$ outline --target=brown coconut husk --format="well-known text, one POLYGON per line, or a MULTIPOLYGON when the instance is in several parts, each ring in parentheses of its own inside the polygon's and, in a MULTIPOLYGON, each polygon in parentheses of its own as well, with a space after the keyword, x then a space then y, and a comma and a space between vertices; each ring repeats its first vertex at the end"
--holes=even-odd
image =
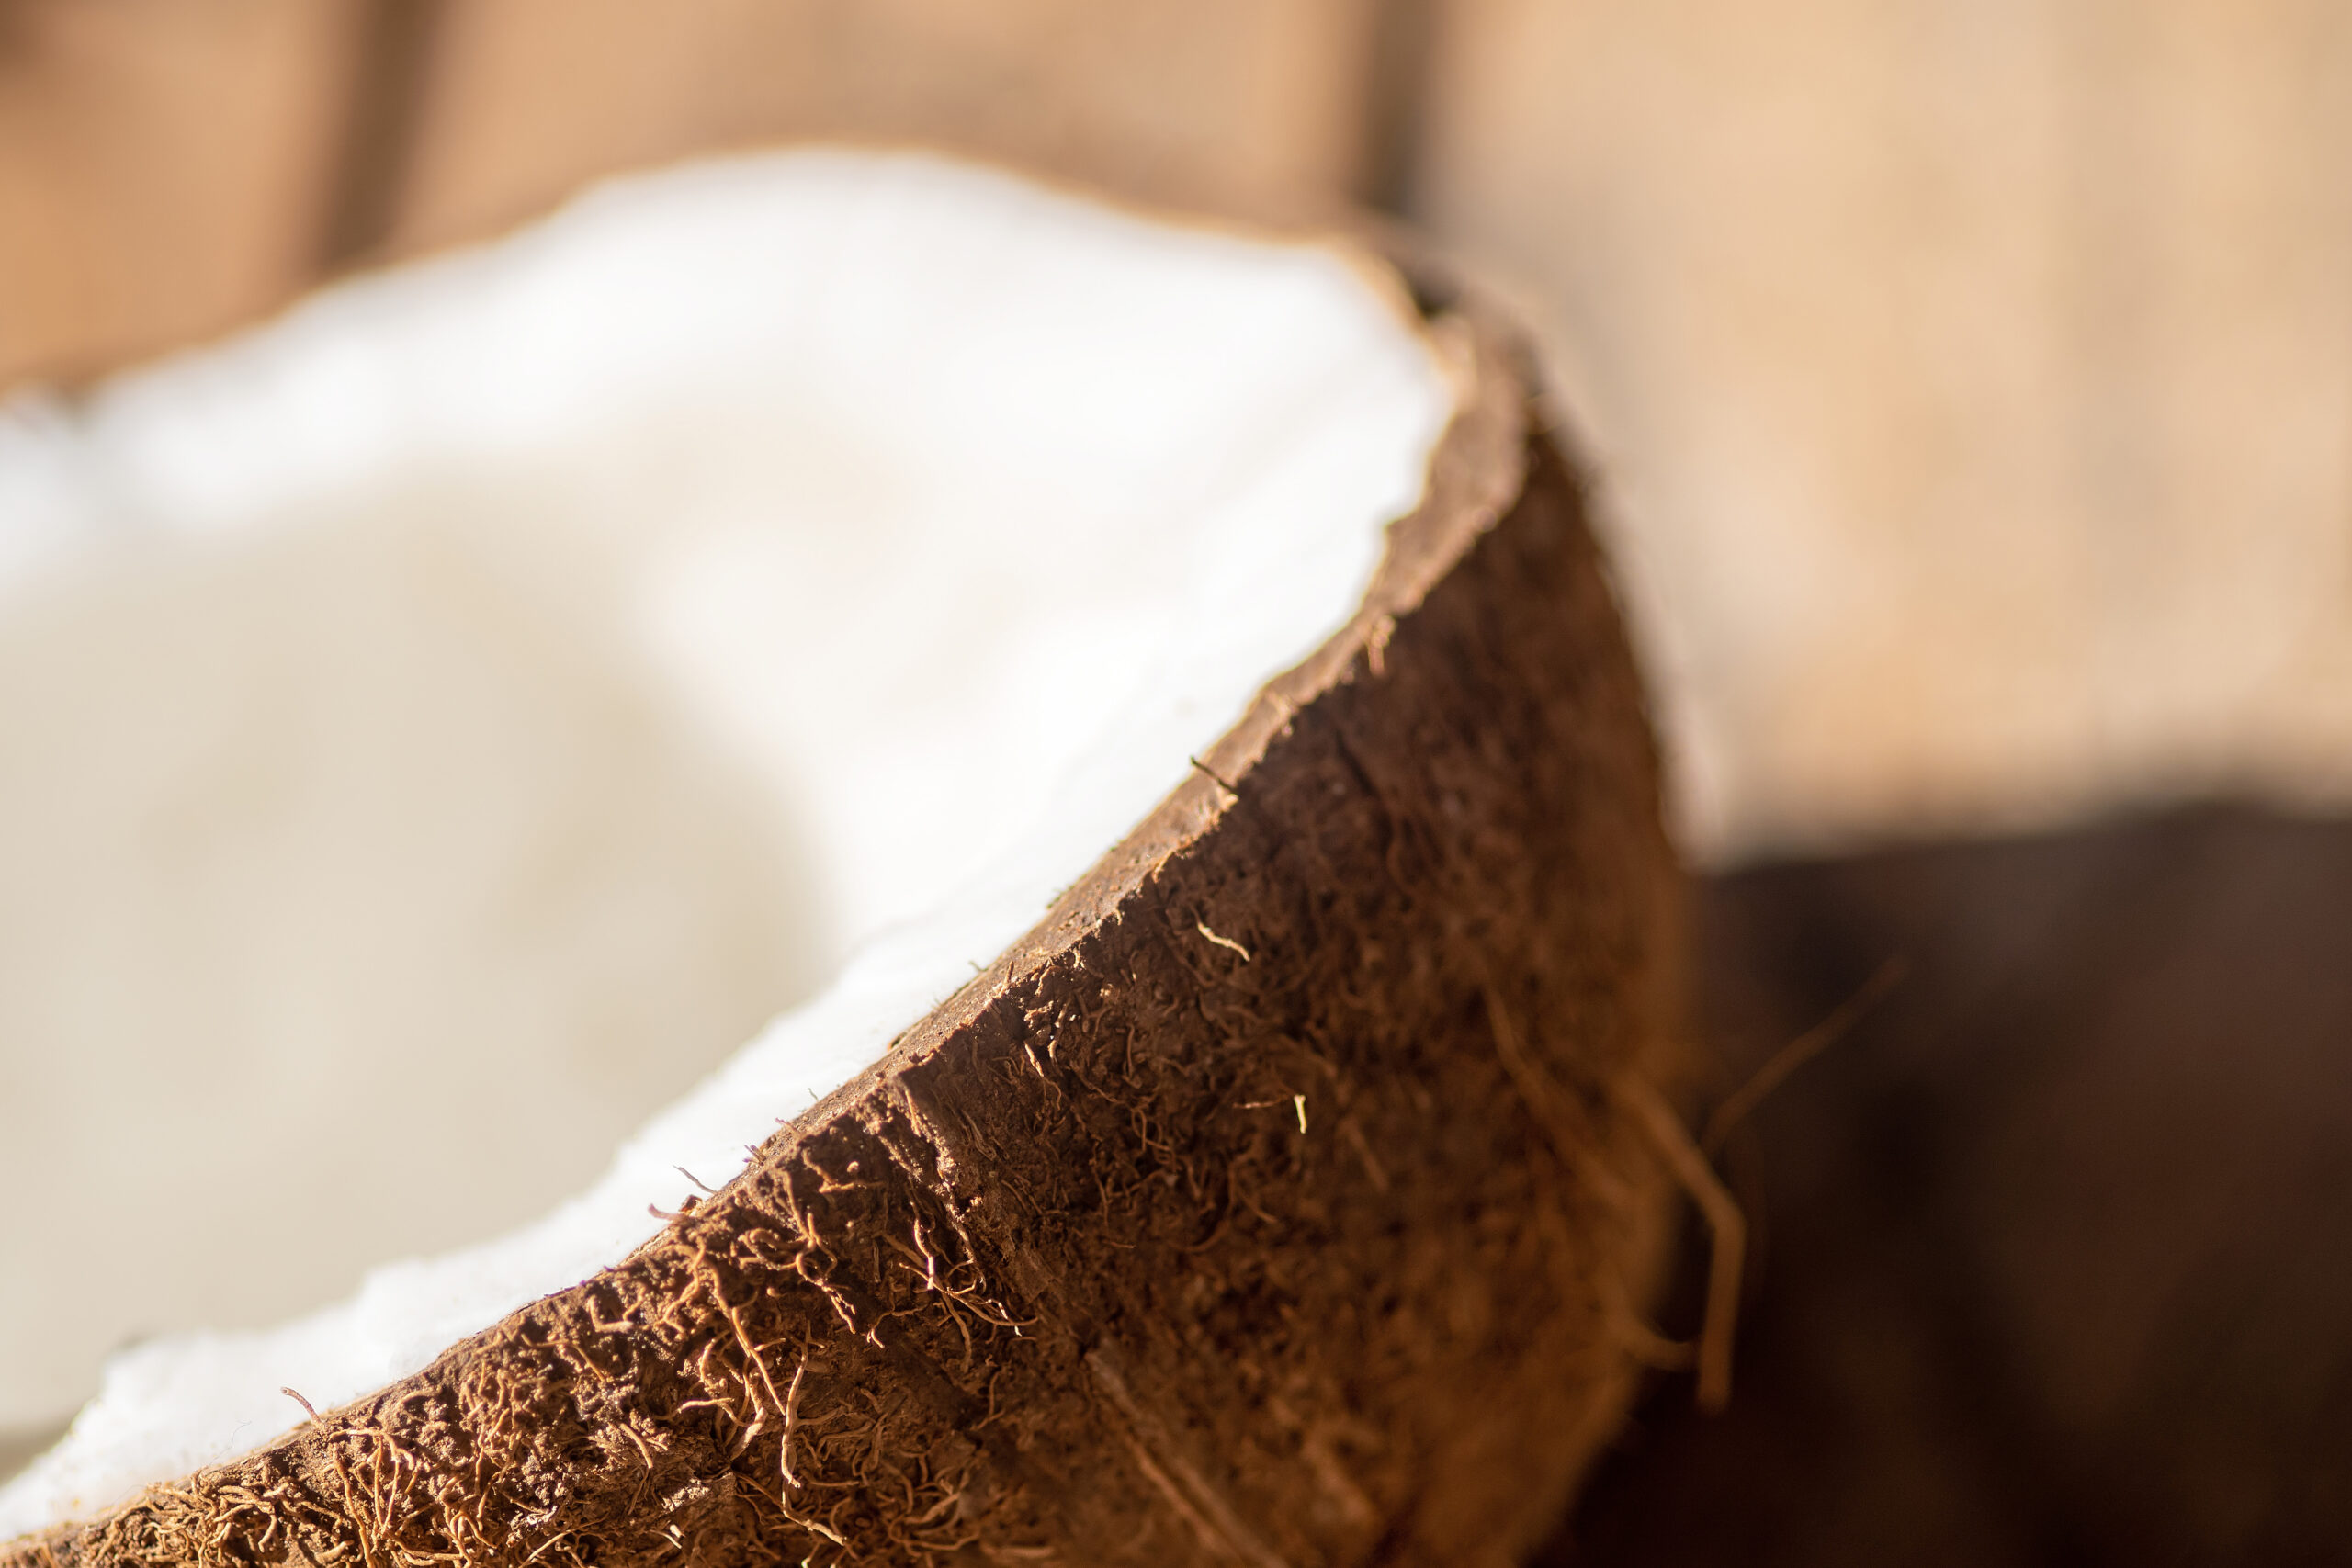
POLYGON ((885 1059, 768 1139, 750 1167, 619 1264, 451 1348, 424 1371, 228 1463, 148 1491, 106 1516, 0 1547, 0 1567, 307 1562, 345 1568, 503 1563, 1505 1563, 1539 1537, 1623 1413, 1639 1360, 1673 1354, 1636 1315, 1657 1274, 1676 1187, 1657 1112, 1679 1096, 1678 872, 1658 821, 1658 768, 1635 670, 1570 467, 1536 421, 1520 342, 1473 306, 1429 310, 1467 367, 1464 400, 1359 614, 1328 644, 1272 684, 1181 786, 1011 951, 894 1044, 885 1059))

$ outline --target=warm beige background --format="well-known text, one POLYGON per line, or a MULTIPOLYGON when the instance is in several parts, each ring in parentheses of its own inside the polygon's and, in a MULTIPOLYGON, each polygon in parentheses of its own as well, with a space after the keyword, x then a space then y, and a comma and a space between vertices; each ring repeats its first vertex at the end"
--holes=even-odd
POLYGON ((41 373, 72 376, 220 330, 274 306, 317 274, 321 195, 334 180, 359 13, 349 5, 282 5, 274 0, 112 0, 95 6, 55 0, 0 0, 0 386, 41 373))
POLYGON ((1429 220, 1516 276, 1552 332, 1568 399, 1604 459, 1620 514, 1618 543, 1668 695, 1691 840, 1716 852, 2046 818, 2164 794, 2238 789, 2340 802, 2352 787, 2352 7, 2307 0, 1952 0, 1908 6, 1806 0, 1765 8, 1720 0, 1461 0, 1448 8, 1420 193, 1429 220))
POLYGON ((710 148, 784 136, 931 137, 1161 201, 1274 210, 1295 202, 1340 200, 1356 176, 1374 17, 1367 0, 699 0, 649 8, 639 0, 472 0, 447 9, 389 243, 401 250, 470 236, 546 208, 588 176, 710 148))
POLYGON ((0 0, 0 383, 84 372, 218 331, 334 268, 483 235, 546 209, 588 177, 714 148, 825 134, 940 141, 1156 201, 1262 215, 1334 209, 1378 178, 1386 151, 1384 0, 0 0))

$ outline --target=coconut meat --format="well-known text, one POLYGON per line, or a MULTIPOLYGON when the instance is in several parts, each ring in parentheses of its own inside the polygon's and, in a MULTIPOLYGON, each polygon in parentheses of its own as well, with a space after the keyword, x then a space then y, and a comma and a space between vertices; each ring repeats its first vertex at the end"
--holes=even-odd
MULTIPOLYGON (((270 744, 324 760, 289 774, 311 782, 401 777, 418 749, 515 746, 529 790, 427 789, 434 833, 473 833, 488 865, 548 812, 635 767, 668 736, 725 760, 801 883, 786 915, 748 896, 710 919, 791 957, 810 995, 631 1139, 590 1190, 503 1238, 368 1272, 355 1296, 270 1332, 175 1333, 118 1354, 64 1440, 0 1493, 0 1537, 96 1513, 148 1484, 251 1449, 302 1418, 286 1386, 323 1410, 419 1369, 449 1343, 626 1257, 698 1180, 718 1186, 775 1127, 849 1079, 1001 952, 1177 784, 1261 686, 1344 624, 1377 564, 1385 524, 1414 505, 1453 399, 1439 360, 1377 276, 1338 250, 1154 223, 985 171, 927 157, 816 151, 714 162, 607 186, 497 245, 343 285, 245 337, 117 380, 74 407, 27 398, 0 412, 0 699, 20 688, 73 724, 144 735, 141 716, 247 703, 259 670, 290 693, 270 744), (570 627, 644 724, 605 752, 529 750, 541 701, 435 729, 479 682, 416 676, 464 632, 444 586, 451 572, 489 591, 503 637, 570 627), (253 639, 291 604, 349 657, 306 659, 253 639), (369 713, 424 714, 410 745, 338 694, 362 679, 393 694, 369 713), (130 716, 92 716, 90 695, 129 693, 130 716)), ((349 1210, 335 1169, 284 1172, 266 1195, 206 1192, 197 1171, 147 1212, 252 1201, 254 1235, 292 1248, 349 1210)), ((0 1112, 19 1193, 104 1144, 20 1090, 0 1112)), ((110 930, 151 916, 153 866, 63 864, 43 919, 81 898, 110 930)), ((8 1359, 38 1359, 38 1309, 72 1314, 75 1259, 50 1254, 0 1289, 8 1359)), ((39 824, 82 794, 38 764, 79 751, 23 740, 10 757, 0 817, 39 824)), ((131 1049, 196 1074, 246 1036, 142 1028, 131 1049)), ((206 907, 242 931, 291 930, 262 891, 206 907)), ((679 914, 608 943, 614 961, 703 928, 679 914)), ((681 785, 677 856, 725 861, 693 831, 705 797, 681 785)), ((0 980, 0 1026, 23 1035, 41 995, 0 980)), ((514 1100, 487 1100, 487 1142, 539 1103, 527 1079, 514 1100)), ((267 1134, 220 1108, 220 1142, 266 1151, 267 1134)), ((254 808, 271 823, 305 820, 300 787, 254 808)), ((418 1071, 472 1074, 419 1046, 418 1071)), ((141 778, 146 753, 96 750, 141 778)), ((175 984, 227 984, 199 964, 175 984)))

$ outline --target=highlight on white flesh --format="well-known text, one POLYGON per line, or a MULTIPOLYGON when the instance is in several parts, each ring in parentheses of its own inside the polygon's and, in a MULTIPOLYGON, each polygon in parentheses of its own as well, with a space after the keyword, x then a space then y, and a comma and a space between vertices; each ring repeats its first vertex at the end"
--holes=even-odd
MULTIPOLYGON (((520 637, 548 625, 594 627, 621 688, 753 778, 775 834, 802 847, 817 929, 771 922, 814 955, 822 987, 631 1139, 593 1189, 503 1239, 371 1271, 354 1298, 268 1333, 180 1333, 120 1353, 64 1439, 0 1494, 0 1538, 96 1513, 147 1484, 250 1450, 301 1418, 288 1385, 323 1410, 414 1371, 455 1340, 624 1258, 698 1179, 718 1186, 775 1127, 854 1076, 1004 948, 1172 788, 1263 683, 1340 627, 1375 570, 1386 524, 1413 507, 1453 400, 1443 369, 1397 300, 1341 251, 1160 224, 933 157, 811 151, 724 160, 613 185, 497 245, 345 285, 244 337, 116 381, 72 410, 24 399, 0 412, 0 695, 89 616, 120 626, 180 594, 197 628, 156 659, 245 638, 257 605, 324 603, 452 551, 496 585, 520 637), (145 583, 124 612, 107 584, 145 583)), ((334 1225, 356 1176, 301 1168, 271 1191, 210 1191, 190 1172, 147 1211, 250 1209, 249 1245, 300 1248, 307 1226, 334 1225)), ((288 699, 284 749, 337 752, 287 787, 397 764, 336 730, 332 685, 288 699)), ((598 786, 593 760, 470 822, 464 792, 439 791, 432 830, 476 834, 491 869, 531 807, 598 786)), ((12 1251, 0 1325, 81 1313, 74 1258, 12 1251)), ((57 1192, 40 1101, 0 1094, 0 1170, 18 1191, 57 1192)), ((155 1037, 137 1047, 181 1074, 236 1040, 155 1037)), ((0 791, 0 813, 64 807, 71 779, 0 791)), ((390 682, 433 641, 434 606, 382 654, 390 682)), ((268 671, 291 687, 350 678, 357 660, 268 671)), ((254 660, 224 656, 208 681, 251 681, 254 660)), ((0 1371, 44 1354, 38 1335, 6 1345, 0 1371)), ((117 924, 153 913, 116 901, 98 913, 117 924)))

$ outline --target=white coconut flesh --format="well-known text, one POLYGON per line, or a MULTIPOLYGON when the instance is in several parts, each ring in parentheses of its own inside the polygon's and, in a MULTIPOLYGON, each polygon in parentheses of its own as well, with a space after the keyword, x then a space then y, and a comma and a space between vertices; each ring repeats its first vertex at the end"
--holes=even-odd
POLYGON ((0 1429, 96 1393, 62 1442, 0 1493, 0 1537, 94 1514, 150 1483, 250 1450, 301 1417, 286 1386, 323 1410, 417 1370, 453 1341, 626 1257, 697 1181, 719 1186, 777 1126, 850 1078, 1019 936, 1171 788, 1264 683, 1344 625, 1378 563, 1385 525, 1413 507, 1453 399, 1442 365, 1376 273, 1339 250, 1162 224, 932 158, 811 152, 709 163, 607 187, 495 246, 345 285, 245 337, 118 380, 73 406, 19 398, 0 426, 0 1182, 19 1198, 0 1224, 0 1429), (588 1178, 624 1124, 718 1059, 695 1042, 797 1000, 543 1218, 486 1241, 588 1178), (458 1251, 359 1272, 368 1259, 464 1243, 458 1251))

